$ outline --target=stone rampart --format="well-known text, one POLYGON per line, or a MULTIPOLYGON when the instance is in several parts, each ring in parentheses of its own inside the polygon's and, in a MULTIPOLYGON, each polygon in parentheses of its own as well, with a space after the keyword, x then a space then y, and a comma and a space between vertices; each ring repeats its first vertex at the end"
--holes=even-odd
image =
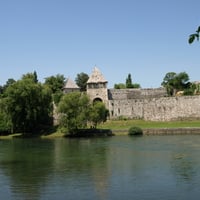
POLYGON ((141 119, 155 121, 169 121, 173 120, 192 119, 200 119, 200 96, 183 96, 179 97, 169 97, 151 98, 129 99, 114 99, 109 101, 109 105, 110 115, 111 118, 118 118, 122 116, 124 117, 131 118, 141 119))

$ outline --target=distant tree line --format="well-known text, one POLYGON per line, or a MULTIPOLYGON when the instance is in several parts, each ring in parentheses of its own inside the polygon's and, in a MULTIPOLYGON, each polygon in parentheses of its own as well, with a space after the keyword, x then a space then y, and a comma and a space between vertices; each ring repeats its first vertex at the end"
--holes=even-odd
MULTIPOLYGON (((189 80, 189 75, 185 72, 176 73, 174 72, 168 72, 164 77, 163 81, 161 84, 165 89, 166 87, 166 89, 168 96, 174 96, 178 94, 185 95, 189 95, 200 94, 200 84, 198 83, 191 83, 189 80)), ((140 84, 137 83, 133 83, 132 80, 131 74, 129 73, 125 81, 125 83, 122 83, 114 84, 114 88, 117 89, 138 88, 141 88, 140 84)))

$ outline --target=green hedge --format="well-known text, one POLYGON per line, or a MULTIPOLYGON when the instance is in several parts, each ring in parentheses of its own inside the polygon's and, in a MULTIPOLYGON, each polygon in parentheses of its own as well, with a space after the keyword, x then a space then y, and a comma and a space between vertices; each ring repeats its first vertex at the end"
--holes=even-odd
POLYGON ((139 127, 131 127, 128 132, 129 135, 142 135, 143 133, 142 129, 139 127))

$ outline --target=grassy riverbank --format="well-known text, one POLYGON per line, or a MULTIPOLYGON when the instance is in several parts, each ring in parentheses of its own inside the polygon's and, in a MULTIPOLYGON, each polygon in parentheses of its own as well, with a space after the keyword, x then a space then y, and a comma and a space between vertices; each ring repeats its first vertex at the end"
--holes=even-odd
POLYGON ((128 129, 132 126, 137 126, 143 129, 146 128, 182 128, 189 127, 193 128, 196 127, 200 128, 200 121, 180 121, 162 122, 149 121, 139 120, 108 120, 108 121, 98 127, 98 128, 102 128, 115 130, 119 130, 128 129))
POLYGON ((105 123, 100 125, 98 128, 109 129, 111 129, 115 135, 127 135, 128 131, 129 128, 133 126, 139 127, 143 129, 154 129, 171 128, 175 128, 173 129, 182 128, 200 128, 200 121, 179 121, 161 122, 139 120, 109 120, 105 123))
MULTIPOLYGON (((103 129, 111 129, 115 135, 126 135, 130 127, 135 126, 139 127, 143 129, 170 128, 200 128, 200 121, 181 121, 161 122, 149 121, 139 120, 108 120, 108 121, 98 126, 98 128, 103 129)), ((59 132, 55 132, 50 134, 41 136, 43 138, 53 138, 60 137, 64 136, 64 134, 59 132)), ((2 136, 0 136, 0 139, 9 139, 14 138, 12 137, 17 135, 15 133, 14 135, 2 136)))

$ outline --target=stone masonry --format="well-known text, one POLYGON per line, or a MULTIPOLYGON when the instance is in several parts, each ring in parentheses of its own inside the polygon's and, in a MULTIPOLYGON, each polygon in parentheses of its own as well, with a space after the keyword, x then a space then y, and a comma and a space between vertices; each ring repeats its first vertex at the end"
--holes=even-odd
POLYGON ((104 102, 109 110, 111 120, 122 117, 134 119, 140 119, 156 121, 166 121, 188 119, 200 119, 200 96, 194 96, 167 97, 167 95, 165 88, 145 89, 107 89, 107 82, 104 78, 100 71, 95 67, 88 81, 87 86, 87 93, 93 101, 98 100, 104 102))

